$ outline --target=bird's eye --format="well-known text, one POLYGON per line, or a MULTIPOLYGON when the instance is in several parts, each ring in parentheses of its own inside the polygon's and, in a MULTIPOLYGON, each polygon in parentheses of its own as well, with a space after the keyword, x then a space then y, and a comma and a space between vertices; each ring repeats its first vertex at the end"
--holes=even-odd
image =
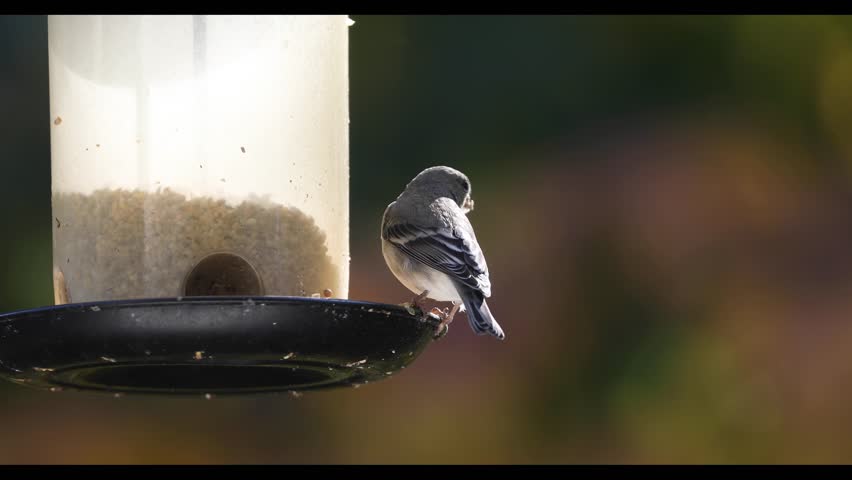
POLYGON ((470 185, 468 181, 468 180, 463 179, 461 182, 462 188, 466 191, 470 190, 470 185))

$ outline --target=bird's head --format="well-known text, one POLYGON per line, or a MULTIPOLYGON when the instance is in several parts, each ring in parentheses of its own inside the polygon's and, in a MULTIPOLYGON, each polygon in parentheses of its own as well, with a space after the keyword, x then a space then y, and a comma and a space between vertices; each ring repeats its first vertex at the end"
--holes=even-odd
POLYGON ((474 209, 474 202, 471 196, 471 183, 465 174, 453 168, 445 166, 436 166, 425 169, 412 179, 406 187, 407 191, 416 190, 420 192, 427 192, 436 198, 445 197, 453 199, 466 214, 474 209))

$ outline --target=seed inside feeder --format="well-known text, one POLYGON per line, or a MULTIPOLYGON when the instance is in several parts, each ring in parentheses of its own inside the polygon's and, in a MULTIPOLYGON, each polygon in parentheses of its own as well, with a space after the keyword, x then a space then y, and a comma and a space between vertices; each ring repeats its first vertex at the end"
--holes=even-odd
POLYGON ((253 198, 234 206, 221 199, 203 197, 190 199, 168 189, 151 192, 120 190, 97 190, 90 195, 75 193, 53 193, 54 215, 62 224, 53 228, 56 301, 64 303, 118 299, 210 295, 266 295, 309 296, 314 292, 341 288, 338 269, 327 252, 326 235, 307 214, 299 210, 253 198))

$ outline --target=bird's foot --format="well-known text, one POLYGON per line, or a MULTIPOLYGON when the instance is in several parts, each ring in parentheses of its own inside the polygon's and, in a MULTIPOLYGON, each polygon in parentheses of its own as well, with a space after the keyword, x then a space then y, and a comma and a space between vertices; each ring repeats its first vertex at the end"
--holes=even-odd
POLYGON ((426 290, 420 294, 413 298, 412 302, 406 302, 400 305, 407 310, 409 314, 413 315, 417 315, 417 311, 423 312, 425 306, 423 301, 430 292, 426 290))
POLYGON ((417 311, 413 303, 409 302, 405 302, 405 303, 400 304, 410 315, 415 316, 417 315, 417 311))
POLYGON ((433 338, 436 340, 442 338, 448 333, 449 325, 453 320, 461 305, 454 304, 452 309, 446 308, 442 311, 435 306, 430 313, 441 319, 441 321, 436 330, 436 334, 433 338))
POLYGON ((424 305, 423 300, 428 296, 429 292, 428 290, 424 290, 423 292, 415 297, 412 302, 414 306, 422 311, 423 309, 424 311, 424 305))
POLYGON ((446 324, 442 323, 439 327, 437 333, 433 336, 433 340, 438 340, 444 337, 448 332, 449 326, 446 324))

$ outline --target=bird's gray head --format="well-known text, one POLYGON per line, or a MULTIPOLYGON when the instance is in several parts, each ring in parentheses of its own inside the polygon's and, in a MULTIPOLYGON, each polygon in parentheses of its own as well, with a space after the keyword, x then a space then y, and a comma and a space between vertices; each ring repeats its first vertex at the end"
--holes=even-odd
POLYGON ((473 210, 474 202, 471 196, 471 184, 466 175, 459 171, 450 167, 444 166, 434 166, 424 170, 408 183, 406 190, 409 191, 413 189, 422 192, 430 192, 435 198, 446 197, 455 201, 462 209, 466 213, 473 210))

